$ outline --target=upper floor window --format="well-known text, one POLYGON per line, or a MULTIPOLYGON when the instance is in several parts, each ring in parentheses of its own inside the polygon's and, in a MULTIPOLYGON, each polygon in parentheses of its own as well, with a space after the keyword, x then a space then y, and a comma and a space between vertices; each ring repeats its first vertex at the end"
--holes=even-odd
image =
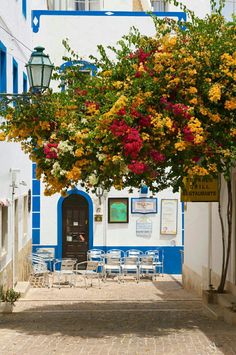
POLYGON ((18 65, 14 58, 13 59, 13 93, 16 94, 18 93, 18 65))
POLYGON ((27 0, 22 0, 22 12, 25 18, 27 17, 27 0))
POLYGON ((4 93, 5 91, 6 93, 7 85, 7 72, 6 55, 6 48, 0 40, 0 92, 4 93))
POLYGON ((101 6, 100 3, 104 4, 103 3, 103 0, 48 0, 48 9, 51 10, 70 10, 89 11, 94 11, 101 10, 101 6))
POLYGON ((153 10, 153 11, 158 12, 166 12, 167 10, 167 5, 166 1, 162 0, 152 0, 151 2, 153 10))

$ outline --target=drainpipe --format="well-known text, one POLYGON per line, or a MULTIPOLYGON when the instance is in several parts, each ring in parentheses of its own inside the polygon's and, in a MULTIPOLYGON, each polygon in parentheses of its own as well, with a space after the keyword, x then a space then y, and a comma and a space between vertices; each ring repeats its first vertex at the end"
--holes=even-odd
POLYGON ((212 270, 212 204, 210 201, 208 204, 208 288, 211 289, 212 287, 212 274, 211 276, 212 270))

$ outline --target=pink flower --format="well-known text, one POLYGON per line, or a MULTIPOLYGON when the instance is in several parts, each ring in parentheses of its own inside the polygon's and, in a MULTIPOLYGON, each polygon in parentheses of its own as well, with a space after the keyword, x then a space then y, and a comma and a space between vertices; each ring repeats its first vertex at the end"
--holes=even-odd
POLYGON ((47 159, 54 159, 58 158, 58 143, 46 143, 44 146, 44 152, 46 156, 47 159))
POLYGON ((134 173, 139 175, 140 174, 144 173, 147 169, 147 165, 145 163, 134 161, 132 161, 132 163, 128 165, 128 168, 134 173))

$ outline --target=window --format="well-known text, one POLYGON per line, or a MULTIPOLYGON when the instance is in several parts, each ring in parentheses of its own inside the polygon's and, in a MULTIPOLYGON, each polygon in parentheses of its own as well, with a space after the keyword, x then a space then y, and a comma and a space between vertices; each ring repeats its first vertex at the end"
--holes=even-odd
POLYGON ((6 93, 7 85, 7 74, 6 57, 6 48, 0 40, 0 92, 4 93, 5 91, 6 93))
POLYGON ((166 1, 162 0, 152 0, 151 2, 153 9, 153 11, 158 12, 166 12, 167 10, 167 5, 166 1))
POLYGON ((95 11, 100 10, 100 0, 75 0, 75 9, 81 11, 95 11))
POLYGON ((7 248, 8 230, 8 207, 4 206, 0 206, 0 256, 6 252, 7 248))
POLYGON ((28 89, 27 76, 24 72, 23 74, 23 93, 27 93, 28 89))
POLYGON ((18 65, 14 58, 13 59, 13 93, 16 94, 18 93, 18 65))
POLYGON ((22 12, 25 18, 27 17, 27 0, 22 0, 22 12))

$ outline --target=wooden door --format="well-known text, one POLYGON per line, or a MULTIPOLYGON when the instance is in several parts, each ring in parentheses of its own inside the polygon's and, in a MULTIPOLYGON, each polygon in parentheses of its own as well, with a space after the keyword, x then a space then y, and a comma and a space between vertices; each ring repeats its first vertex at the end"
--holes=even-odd
POLYGON ((87 261, 87 252, 89 248, 89 212, 88 203, 86 199, 82 196, 77 194, 72 194, 66 198, 63 202, 62 207, 62 226, 63 230, 62 247, 62 258, 74 258, 78 260, 78 262, 87 261))

